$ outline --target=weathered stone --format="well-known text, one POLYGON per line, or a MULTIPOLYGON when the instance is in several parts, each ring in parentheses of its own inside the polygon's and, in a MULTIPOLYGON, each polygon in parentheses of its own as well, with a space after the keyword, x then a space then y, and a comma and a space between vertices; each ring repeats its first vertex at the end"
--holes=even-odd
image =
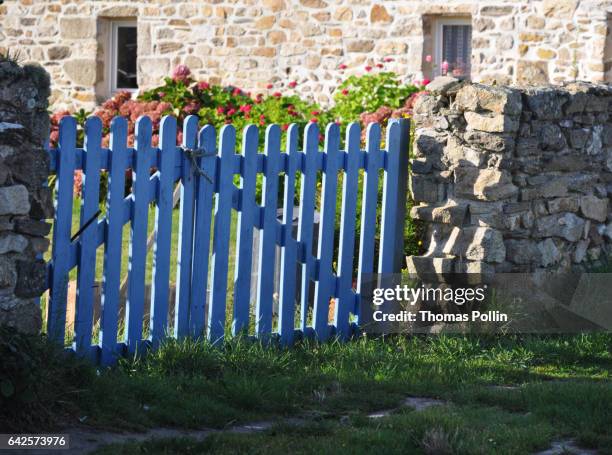
POLYGON ((40 295, 45 291, 46 275, 46 265, 43 260, 27 261, 20 261, 22 260, 16 262, 17 270, 17 282, 15 288, 15 294, 19 297, 36 297, 40 295))
POLYGON ((444 185, 437 182, 429 176, 412 175, 410 179, 410 188, 413 199, 419 202, 438 202, 444 199, 445 195, 444 185))
POLYGON ((465 112, 464 115, 469 129, 495 133, 514 132, 518 131, 519 125, 519 121, 516 119, 503 114, 491 115, 480 114, 475 112, 465 112))
POLYGON ((576 9, 578 4, 578 0, 543 0, 543 12, 546 17, 563 18, 571 19, 576 9))
POLYGON ((556 151, 561 150, 567 146, 566 140, 561 130, 557 125, 551 124, 543 124, 538 130, 538 135, 540 139, 540 145, 543 150, 551 150, 556 151))
POLYGON ((95 38, 96 34, 96 26, 95 19, 90 17, 85 18, 79 17, 62 17, 59 21, 59 28, 62 38, 73 39, 95 38))
POLYGON ((427 205, 413 206, 410 213, 412 218, 432 222, 448 224, 459 226, 463 224, 467 214, 467 204, 458 204, 450 203, 448 204, 435 206, 427 205))
POLYGON ((26 187, 22 185, 13 185, 15 186, 0 187, 0 215, 13 215, 28 214, 30 210, 30 205, 28 191, 26 187))
POLYGON ((34 236, 44 237, 48 235, 51 229, 51 225, 45 221, 41 221, 30 218, 19 218, 14 221, 14 225, 15 231, 21 233, 34 236))
POLYGON ((572 213, 565 213, 547 216, 536 220, 536 235, 543 237, 560 237, 572 242, 578 241, 582 236, 585 225, 585 220, 572 213))
POLYGON ((466 111, 489 111, 497 114, 502 113, 513 115, 517 115, 521 113, 522 109, 522 103, 520 93, 516 90, 505 87, 487 86, 476 84, 469 84, 460 89, 457 93, 455 101, 458 109, 466 111))
POLYGON ((447 91, 458 85, 460 82, 459 80, 453 77, 447 76, 438 76, 426 86, 426 90, 434 93, 438 93, 442 95, 446 95, 447 91))
POLYGON ((589 240, 580 240, 577 244, 575 248, 573 258, 573 262, 578 263, 579 263, 583 262, 586 256, 587 251, 589 244, 589 240))
POLYGON ((517 67, 517 83, 521 85, 542 85, 548 83, 549 80, 548 75, 548 62, 542 61, 533 62, 531 61, 519 60, 517 67))
POLYGON ((454 258, 436 257, 414 256, 407 256, 406 260, 408 273, 413 276, 419 276, 437 274, 447 274, 453 272, 454 258))
POLYGON ((535 116, 538 119, 543 119, 548 120, 561 118, 563 114, 563 110, 562 108, 567 99, 561 91, 551 88, 537 88, 528 90, 525 97, 526 102, 529 109, 535 116))
POLYGON ((464 140, 471 145, 477 146, 489 151, 500 152, 510 152, 514 150, 515 144, 515 140, 513 136, 509 135, 502 135, 473 130, 471 131, 466 131, 463 136, 464 140))
POLYGON ((365 53, 370 52, 374 49, 375 43, 373 40, 352 40, 347 43, 346 46, 348 52, 352 52, 365 53))
POLYGON ((509 175, 504 171, 500 171, 492 169, 480 169, 468 167, 464 168, 459 168, 455 169, 455 191, 458 196, 473 199, 492 201, 509 198, 517 194, 518 188, 513 184, 509 175))
POLYGON ((481 165, 486 157, 485 154, 477 150, 461 144, 455 137, 451 136, 448 140, 447 145, 444 150, 444 159, 452 165, 472 165, 477 167, 481 165))
POLYGON ((563 197, 552 199, 547 201, 548 213, 553 214, 563 212, 577 212, 580 206, 580 200, 576 197, 563 197))
POLYGON ((470 227, 458 228, 454 228, 444 249, 444 253, 476 261, 482 261, 494 263, 499 263, 504 261, 506 256, 506 250, 501 232, 497 230, 487 227, 470 227))
POLYGON ((607 219, 608 211, 608 199, 600 199, 594 196, 583 196, 580 201, 580 210, 583 215, 588 218, 598 221, 602 222, 607 219))
POLYGON ((306 7, 313 8, 319 8, 317 9, 328 7, 327 3, 321 0, 300 0, 300 3, 306 7))
POLYGON ((554 241, 550 238, 536 244, 540 254, 541 264, 544 268, 555 264, 561 260, 562 256, 554 241))
POLYGON ((508 240, 505 242, 506 252, 506 258, 507 260, 517 264, 528 264, 541 263, 541 252, 537 244, 533 240, 508 240))
POLYGON ((28 245, 28 240, 21 235, 10 233, 0 233, 0 254, 3 254, 13 252, 20 253, 24 251, 28 245))
POLYGON ((69 78, 77 85, 88 86, 92 86, 96 81, 96 62, 92 59, 76 59, 74 60, 66 61, 63 66, 64 70, 69 78))
POLYGON ((0 256, 0 289, 13 287, 16 283, 17 277, 14 261, 8 257, 4 256, 0 256))
POLYGON ((49 60, 62 60, 70 57, 71 53, 70 48, 66 46, 53 46, 48 49, 47 53, 49 60))
POLYGON ((374 4, 370 12, 370 21, 373 23, 381 22, 384 23, 389 23, 393 21, 393 17, 389 14, 384 6, 380 4, 374 4))

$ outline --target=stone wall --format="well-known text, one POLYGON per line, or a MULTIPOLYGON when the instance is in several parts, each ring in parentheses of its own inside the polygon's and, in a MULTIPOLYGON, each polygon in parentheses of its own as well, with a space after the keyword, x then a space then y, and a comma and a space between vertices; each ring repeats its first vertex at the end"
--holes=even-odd
POLYGON ((612 77, 609 60, 612 50, 609 22, 612 6, 611 0, 499 0, 494 2, 482 0, 356 0, 132 0, 11 0, 0 6, 0 48, 19 50, 24 61, 37 61, 50 72, 53 82, 51 103, 54 108, 89 109, 107 95, 104 80, 108 65, 104 63, 108 50, 107 21, 122 19, 138 20, 138 81, 141 88, 153 87, 178 64, 188 65, 197 77, 236 85, 248 90, 265 90, 267 83, 275 83, 273 90, 287 89, 286 82, 297 80, 296 91, 323 104, 329 103, 334 89, 345 75, 362 73, 365 65, 375 65, 385 58, 393 58, 385 67, 408 80, 431 78, 433 68, 423 58, 432 52, 435 19, 452 16, 472 18, 472 77, 474 81, 529 84, 579 79, 597 82, 612 77), (344 73, 337 70, 341 63, 349 67, 344 73))
POLYGON ((574 83, 559 87, 546 86, 523 89, 462 83, 450 78, 438 78, 430 84, 431 93, 420 97, 416 105, 414 155, 412 162, 411 191, 418 205, 412 208, 411 217, 425 221, 427 228, 426 254, 407 258, 411 271, 505 272, 565 269, 602 260, 612 252, 612 86, 574 83))
POLYGON ((44 220, 53 217, 53 206, 50 189, 45 186, 49 171, 48 155, 43 146, 49 135, 49 117, 47 112, 50 80, 48 75, 42 68, 33 66, 19 66, 13 62, 0 60, 0 325, 12 325, 25 332, 38 332, 41 326, 41 312, 36 298, 41 295, 45 287, 45 265, 42 259, 36 259, 49 247, 48 235, 50 227, 44 220))

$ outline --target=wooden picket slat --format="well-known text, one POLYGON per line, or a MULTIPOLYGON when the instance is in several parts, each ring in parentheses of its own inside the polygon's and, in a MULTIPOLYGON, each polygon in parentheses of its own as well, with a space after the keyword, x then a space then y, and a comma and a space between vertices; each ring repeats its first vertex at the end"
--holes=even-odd
POLYGON ((316 196, 317 168, 317 161, 319 153, 318 145, 319 137, 319 129, 317 123, 310 123, 305 130, 304 148, 305 158, 305 162, 302 171, 300 193, 300 201, 298 237, 301 247, 299 254, 300 260, 305 260, 302 266, 301 289, 301 330, 306 332, 308 315, 309 287, 310 277, 313 272, 314 267, 314 263, 312 255, 314 213, 316 196))
POLYGON ((314 316, 313 325, 318 340, 324 341, 329 337, 328 322, 330 297, 334 297, 335 289, 335 281, 333 273, 333 262, 336 204, 338 172, 338 161, 340 141, 340 130, 337 124, 333 123, 327 126, 324 151, 325 165, 322 183, 322 194, 317 256, 320 271, 319 278, 315 285, 314 300, 314 316))
POLYGON ((63 345, 65 334, 67 297, 69 274, 68 262, 69 258, 66 252, 70 249, 73 194, 73 187, 76 152, 76 133, 77 123, 73 117, 65 117, 60 120, 59 131, 58 164, 56 186, 55 216, 54 223, 52 261, 52 285, 48 305, 48 323, 47 327, 49 338, 63 345))
POLYGON ((231 224, 232 197, 234 188, 233 179, 233 163, 236 135, 235 128, 231 125, 226 125, 221 129, 218 155, 220 159, 218 177, 219 189, 215 203, 214 220, 212 266, 211 278, 212 290, 207 323, 208 327, 208 339, 216 343, 223 339, 226 317, 225 313, 227 302, 227 287, 229 247, 231 224))
POLYGON ((208 125, 200 130, 198 145, 199 152, 202 156, 198 158, 197 162, 202 174, 197 175, 196 189, 195 228, 192 279, 192 288, 190 326, 190 333, 192 337, 199 337, 204 335, 205 319, 209 297, 208 289, 210 244, 213 201, 216 173, 216 133, 213 126, 208 125))
POLYGON ((262 187, 263 213, 263 228, 260 232, 257 291, 255 331, 259 335, 269 335, 272 331, 274 282, 276 227, 278 188, 278 178, 280 158, 280 128, 276 125, 270 125, 266 131, 264 155, 266 159, 265 164, 265 170, 262 187))
POLYGON ((284 179, 284 194, 283 219, 285 244, 281 252, 281 258, 279 317, 279 330, 282 345, 288 345, 293 342, 295 327, 295 316, 297 253, 297 241, 293 235, 293 220, 296 174, 299 168, 300 160, 298 148, 298 135, 299 129, 297 125, 292 124, 287 131, 286 151, 288 160, 287 170, 284 179))
POLYGON ((150 323, 150 336, 153 346, 157 345, 165 335, 168 319, 168 312, 171 240, 172 234, 172 221, 174 182, 174 169, 177 152, 176 141, 177 124, 175 117, 165 116, 160 124, 159 147, 160 151, 158 171, 159 183, 155 216, 155 240, 153 254, 154 260, 153 264, 152 277, 150 323))
POLYGON ((106 220, 107 224, 104 253, 104 276, 101 303, 101 318, 100 331, 101 361, 102 365, 110 365, 117 359, 117 348, 118 314, 120 297, 122 238, 123 224, 122 220, 125 185, 125 172, 127 165, 127 122, 125 118, 118 117, 112 120, 110 131, 110 147, 108 185, 108 192, 106 202, 106 220))
POLYGON ((137 121, 135 127, 135 154, 132 172, 132 203, 130 231, 129 263, 126 308, 126 341, 128 348, 128 352, 133 353, 139 349, 142 339, 143 318, 145 291, 146 261, 147 252, 148 202, 151 154, 151 141, 152 129, 151 120, 147 117, 140 117, 137 121))
MULTIPOLYGON (((189 319, 191 295, 192 265, 195 194, 195 184, 196 180, 192 163, 187 154, 183 153, 181 158, 183 167, 181 180, 180 211, 179 222, 176 288, 174 334, 176 338, 183 338, 189 334, 189 319)), ((196 146, 198 120, 196 116, 188 116, 185 120, 183 127, 183 147, 193 151, 196 146)))
POLYGON ((342 189, 342 202, 339 241, 339 254, 338 269, 339 289, 340 293, 336 302, 334 318, 337 334, 340 339, 345 339, 350 335, 349 324, 349 314, 354 308, 354 300, 352 286, 353 266, 355 247, 355 231, 357 200, 359 180, 359 167, 361 155, 360 143, 361 139, 361 129, 358 123, 352 123, 347 127, 346 138, 347 159, 342 189))
POLYGON ((99 213, 99 204, 102 122, 98 117, 89 117, 85 123, 84 160, 82 179, 82 200, 80 218, 80 229, 84 229, 77 240, 80 245, 79 266, 77 278, 77 292, 74 329, 74 347, 77 352, 83 354, 90 350, 92 335, 97 243, 96 238, 97 234, 96 230, 97 222, 93 221, 99 213))
POLYGON ((250 291, 253 248, 253 233, 257 208, 256 195, 258 128, 254 125, 250 125, 243 131, 243 143, 242 148, 243 156, 240 185, 241 189, 241 208, 237 218, 236 249, 236 260, 234 280, 234 312, 232 328, 232 334, 236 335, 248 328, 250 307, 250 291))
POLYGON ((376 229, 376 219, 378 184, 378 171, 380 167, 382 155, 379 148, 381 135, 381 130, 379 124, 370 124, 367 129, 366 138, 366 163, 363 187, 361 216, 360 251, 357 281, 357 291, 361 293, 363 284, 363 276, 374 272, 374 256, 376 229))

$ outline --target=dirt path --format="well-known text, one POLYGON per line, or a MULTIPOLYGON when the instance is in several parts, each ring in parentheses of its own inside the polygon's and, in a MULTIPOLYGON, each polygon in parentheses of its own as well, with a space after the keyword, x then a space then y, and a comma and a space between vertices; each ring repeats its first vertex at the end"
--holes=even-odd
MULTIPOLYGON (((200 441, 215 433, 253 433, 265 431, 279 423, 294 425, 304 425, 313 419, 305 418, 280 418, 276 420, 253 422, 247 424, 231 426, 224 429, 205 428, 194 430, 190 430, 171 428, 151 428, 144 432, 115 432, 93 429, 89 427, 75 427, 62 432, 70 436, 70 449, 58 451, 32 450, 10 450, 14 454, 21 454, 42 455, 46 453, 52 454, 73 455, 87 454, 110 444, 121 444, 131 442, 140 442, 148 440, 185 437, 200 441)), ((433 406, 444 406, 450 404, 446 401, 425 397, 407 397, 395 408, 375 412, 368 415, 369 419, 377 419, 387 417, 405 407, 413 408, 415 412, 420 412, 433 406)), ((596 455, 598 451, 580 448, 572 439, 552 442, 549 448, 533 455, 550 455, 571 454, 596 455)))

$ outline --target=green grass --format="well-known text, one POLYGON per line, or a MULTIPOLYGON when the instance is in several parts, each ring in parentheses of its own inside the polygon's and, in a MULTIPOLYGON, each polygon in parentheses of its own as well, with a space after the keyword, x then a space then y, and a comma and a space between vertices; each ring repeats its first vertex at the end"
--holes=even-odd
MULTIPOLYGON (((295 453, 325 453, 324 447, 336 447, 339 453, 369 453, 377 448, 379 453, 403 453, 423 450, 431 444, 447 444, 451 453, 524 453, 546 448, 552 438, 574 437, 584 446, 597 448, 604 453, 612 452, 612 336, 606 334, 577 336, 523 337, 473 337, 459 336, 359 339, 347 344, 301 342, 291 351, 241 340, 230 340, 220 348, 187 340, 181 342, 171 341, 145 358, 124 360, 116 367, 71 379, 44 389, 51 415, 71 425, 81 421, 95 427, 137 430, 158 426, 189 428, 223 428, 232 424, 291 416, 307 416, 311 423, 303 427, 281 426, 260 434, 220 434, 201 442, 190 440, 170 440, 132 444, 105 449, 107 453, 280 453, 292 449, 295 453), (393 407, 408 395, 434 397, 452 402, 449 408, 432 408, 418 413, 405 410, 396 415, 371 422, 364 414, 393 407), (516 385, 517 389, 495 388, 491 385, 516 385), (60 404, 53 400, 62 395, 60 404)), ((12 415, 12 422, 23 422, 22 430, 42 430, 30 417, 12 415)), ((51 363, 47 368, 64 368, 51 363)), ((44 427, 54 426, 46 420, 44 427)))

